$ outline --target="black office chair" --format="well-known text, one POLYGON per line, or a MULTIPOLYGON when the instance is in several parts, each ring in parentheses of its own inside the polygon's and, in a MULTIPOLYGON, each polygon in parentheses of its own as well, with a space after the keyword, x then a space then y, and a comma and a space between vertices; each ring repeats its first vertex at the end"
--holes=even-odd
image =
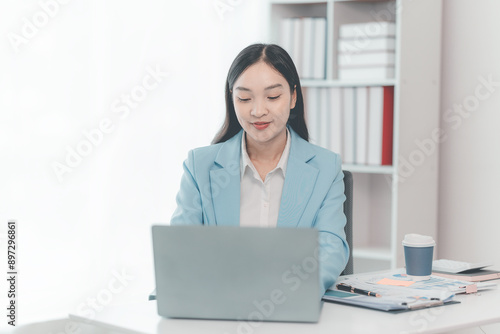
POLYGON ((351 172, 347 171, 343 171, 344 175, 344 180, 345 192, 346 199, 344 203, 344 213, 346 217, 346 222, 345 229, 346 239, 350 249, 348 262, 346 266, 341 275, 353 274, 353 258, 352 254, 353 250, 353 242, 352 237, 353 233, 352 224, 352 214, 353 192, 353 177, 351 172))

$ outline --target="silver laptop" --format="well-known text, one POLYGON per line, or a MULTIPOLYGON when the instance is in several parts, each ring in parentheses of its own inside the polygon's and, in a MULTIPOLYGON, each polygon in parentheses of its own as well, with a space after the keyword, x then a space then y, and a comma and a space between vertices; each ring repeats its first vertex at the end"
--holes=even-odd
POLYGON ((190 226, 153 226, 152 229, 158 314, 165 317, 176 318, 224 319, 235 320, 312 322, 317 322, 320 314, 320 298, 318 266, 318 233, 317 229, 261 228, 190 226))

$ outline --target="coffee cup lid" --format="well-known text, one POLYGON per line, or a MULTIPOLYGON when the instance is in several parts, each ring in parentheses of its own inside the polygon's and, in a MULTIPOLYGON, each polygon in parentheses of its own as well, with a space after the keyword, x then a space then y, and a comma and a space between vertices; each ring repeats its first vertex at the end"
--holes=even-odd
POLYGON ((436 244, 434 240, 431 236, 427 236, 418 234, 407 234, 402 242, 403 246, 420 247, 428 247, 435 246, 436 244))

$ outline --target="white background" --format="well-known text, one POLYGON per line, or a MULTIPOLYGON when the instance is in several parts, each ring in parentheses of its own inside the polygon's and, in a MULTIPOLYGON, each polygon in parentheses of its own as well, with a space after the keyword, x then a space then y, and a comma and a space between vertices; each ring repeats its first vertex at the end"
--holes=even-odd
MULTIPOLYGON (((161 1, 75 0, 60 5, 55 15, 16 51, 9 40, 13 33, 21 35, 24 23, 42 10, 38 1, 0 0, 0 233, 5 233, 6 220, 17 219, 19 229, 19 322, 25 322, 64 315, 79 308, 89 311, 92 299, 108 304, 144 299, 154 286, 149 225, 155 222, 167 223, 175 205, 174 199, 182 170, 181 165, 189 149, 209 144, 222 121, 224 113, 223 86, 230 63, 244 46, 264 39, 267 22, 265 1, 252 0, 232 1, 232 9, 219 16, 210 0, 161 1), (59 181, 52 167, 54 162, 64 163, 69 147, 74 149, 86 139, 82 132, 95 129, 104 118, 111 119, 114 127, 81 163, 59 181), (112 111, 111 104, 123 94, 129 94, 148 75, 147 68, 157 68, 170 74, 124 119, 112 111), (115 280, 116 272, 123 272, 134 278, 121 287, 115 280), (111 281, 121 288, 119 293, 108 293, 111 281)), ((500 248, 497 240, 500 233, 500 151, 500 87, 454 130, 449 122, 441 122, 448 136, 440 148, 439 256, 470 261, 492 260, 500 265, 500 248)), ((500 82, 500 48, 498 42, 500 2, 491 0, 445 0, 443 13, 442 114, 474 93, 480 75, 500 82)), ((2 278, 0 286, 1 304, 7 287, 2 278)))
MULTIPOLYGON (((0 209, 1 233, 5 233, 7 219, 18 220, 19 294, 19 323, 66 314, 81 307, 81 313, 93 309, 91 298, 99 306, 133 300, 144 300, 154 287, 150 227, 154 223, 168 223, 175 206, 175 195, 178 190, 183 162, 189 149, 209 144, 224 118, 224 91, 225 77, 232 61, 239 51, 249 44, 260 41, 266 29, 265 2, 233 1, 231 7, 220 16, 210 1, 201 0, 177 1, 75 1, 60 5, 55 14, 27 43, 19 45, 17 53, 9 39, 11 32, 22 36, 24 18, 31 20, 42 11, 39 1, 1 1, 0 16, 0 152, 0 209), (65 163, 69 147, 76 149, 86 138, 83 133, 97 128, 105 117, 112 121, 113 127, 81 162, 59 181, 52 167, 53 162, 65 163), (130 94, 148 74, 147 68, 157 69, 170 74, 123 118, 123 112, 114 113, 110 105, 123 94, 130 94), (114 279, 114 271, 134 277, 125 285, 114 279), (110 282, 117 293, 108 294, 110 282)), ((2 306, 6 287, 2 278, 0 288, 2 306)), ((2 255, 0 267, 4 269, 6 260, 2 255)))

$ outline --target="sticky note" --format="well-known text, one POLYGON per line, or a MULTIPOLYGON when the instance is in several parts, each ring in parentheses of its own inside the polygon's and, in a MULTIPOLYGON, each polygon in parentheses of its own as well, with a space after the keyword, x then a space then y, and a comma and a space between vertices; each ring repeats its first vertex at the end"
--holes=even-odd
POLYGON ((385 285, 400 286, 407 287, 416 282, 412 281, 407 281, 397 280, 386 278, 384 278, 377 282, 377 284, 385 285))

